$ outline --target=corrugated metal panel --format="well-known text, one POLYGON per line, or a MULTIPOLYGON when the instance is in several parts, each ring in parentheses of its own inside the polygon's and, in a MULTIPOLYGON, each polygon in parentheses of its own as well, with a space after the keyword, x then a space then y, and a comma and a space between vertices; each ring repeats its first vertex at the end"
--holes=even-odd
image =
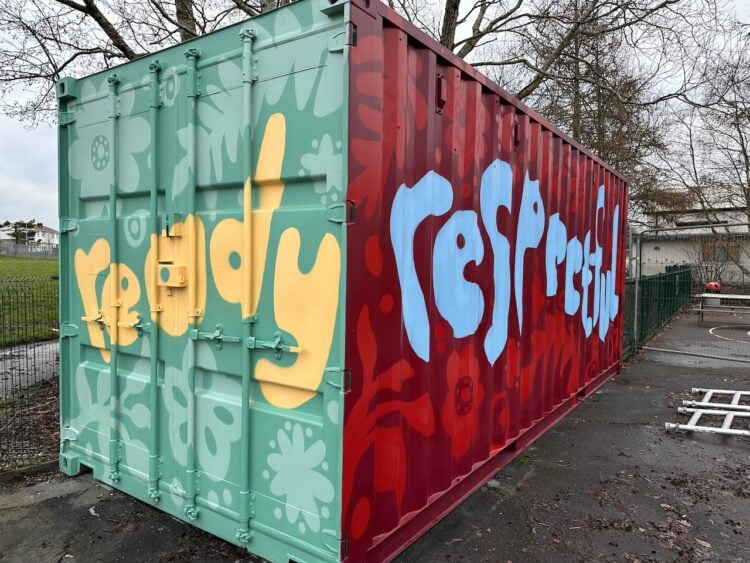
POLYGON ((344 225, 340 208, 344 193, 346 3, 308 1, 299 3, 80 81, 60 81, 60 212, 64 229, 61 257, 63 339, 61 385, 61 468, 70 475, 90 466, 95 477, 163 510, 274 561, 340 559, 340 486, 342 426, 344 225))
POLYGON ((622 234, 626 185, 613 171, 380 4, 302 0, 242 24, 85 79, 60 81, 60 189, 62 284, 61 467, 70 475, 90 466, 96 478, 271 560, 379 559, 398 550, 517 453, 619 367, 622 234))
POLYGON ((358 43, 350 52, 349 197, 357 206, 356 220, 347 233, 347 367, 352 371, 352 389, 346 400, 344 443, 343 524, 351 558, 378 560, 397 552, 516 454, 620 366, 626 181, 537 115, 379 3, 358 2, 351 7, 358 43))

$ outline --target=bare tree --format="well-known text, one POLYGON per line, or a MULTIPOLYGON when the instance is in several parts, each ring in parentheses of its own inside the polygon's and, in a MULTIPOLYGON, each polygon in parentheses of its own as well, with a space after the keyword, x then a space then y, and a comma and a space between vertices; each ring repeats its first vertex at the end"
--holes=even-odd
MULTIPOLYGON (((707 180, 725 184, 741 176, 745 203, 748 199, 748 176, 747 89, 740 86, 747 67, 735 64, 737 30, 724 0, 441 0, 387 0, 389 4, 456 54, 470 61, 631 178, 633 210, 685 205, 685 190, 665 189, 665 177, 685 173, 676 138, 665 131, 664 108, 716 109, 700 115, 702 145, 708 143, 705 131, 712 122, 715 131, 709 135, 724 163, 718 170, 704 165, 690 183, 697 187, 707 180), (730 81, 716 79, 732 70, 735 78, 730 81), (665 175, 664 159, 675 169, 665 175)), ((290 0, 8 0, 0 4, 0 28, 7 30, 0 40, 0 111, 32 122, 53 117, 54 83, 64 75, 82 76, 210 32, 284 3, 290 0)))
MULTIPOLYGON (((677 97, 687 99, 705 81, 705 48, 722 39, 724 0, 446 0, 440 5, 427 0, 388 0, 391 5, 458 55, 489 71, 503 86, 535 106, 545 84, 592 83, 623 103, 645 105, 677 97), (624 92, 606 76, 592 72, 591 61, 585 55, 589 43, 616 39, 626 58, 639 69, 631 74, 641 81, 629 92, 624 92), (578 71, 569 73, 572 64, 578 71)), ((32 120, 47 117, 52 109, 52 85, 62 74, 83 75, 194 37, 284 3, 289 0, 7 0, 0 5, 0 26, 6 33, 0 41, 0 110, 32 120), (8 96, 26 89, 26 96, 8 96)), ((579 133, 574 120, 573 134, 579 133)))
POLYGON ((50 118, 54 107, 54 83, 65 75, 81 76, 104 69, 215 30, 277 5, 277 1, 259 0, 7 0, 0 4, 0 28, 5 31, 0 41, 0 110, 9 115, 19 117, 31 123, 50 118))
POLYGON ((473 0, 462 5, 460 0, 445 0, 440 39, 445 46, 479 66, 498 69, 498 79, 521 99, 531 98, 543 84, 577 79, 595 83, 626 103, 656 103, 676 97, 688 97, 704 82, 706 61, 703 56, 707 47, 719 41, 726 25, 726 6, 719 0, 473 0), (615 37, 621 43, 622 53, 643 70, 641 86, 661 80, 669 86, 651 89, 650 96, 636 101, 621 92, 603 76, 597 76, 589 72, 583 79, 561 71, 561 67, 574 61, 583 70, 591 62, 579 54, 588 43, 615 37))
POLYGON ((671 128, 672 143, 669 151, 662 154, 660 160, 666 182, 688 194, 695 208, 702 209, 707 219, 713 222, 730 220, 750 222, 750 54, 750 37, 745 33, 737 33, 730 49, 715 58, 701 96, 711 103, 671 106, 673 124, 671 128))

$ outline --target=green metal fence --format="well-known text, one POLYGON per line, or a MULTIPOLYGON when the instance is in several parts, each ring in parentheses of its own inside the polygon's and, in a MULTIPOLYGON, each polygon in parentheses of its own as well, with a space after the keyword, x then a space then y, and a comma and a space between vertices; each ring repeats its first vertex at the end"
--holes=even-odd
POLYGON ((58 283, 56 278, 45 276, 0 278, 0 470, 24 467, 52 459, 57 455, 59 354, 58 335, 58 283))
POLYGON ((627 280, 625 290, 623 341, 623 355, 625 359, 633 354, 638 344, 642 344, 654 336, 670 319, 690 302, 692 293, 692 274, 690 267, 671 270, 661 274, 640 277, 637 284, 639 293, 637 323, 635 314, 636 302, 636 280, 627 280))
POLYGON ((622 345, 623 359, 629 358, 635 351, 634 324, 635 292, 635 280, 631 279, 625 281, 623 312, 623 334, 622 345))

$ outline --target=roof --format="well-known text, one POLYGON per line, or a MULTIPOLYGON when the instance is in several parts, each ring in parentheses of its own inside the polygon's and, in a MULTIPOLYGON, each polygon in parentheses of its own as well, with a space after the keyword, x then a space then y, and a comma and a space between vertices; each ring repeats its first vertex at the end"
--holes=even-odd
POLYGON ((663 232, 657 233, 647 233, 641 236, 643 241, 669 241, 684 240, 701 241, 705 240, 712 241, 739 241, 750 240, 750 233, 746 232, 720 232, 709 231, 705 232, 677 232, 667 233, 663 232))
POLYGON ((738 206, 732 206, 730 207, 702 208, 693 208, 681 210, 677 209, 654 210, 650 211, 645 211, 645 214, 650 215, 666 215, 675 214, 679 215, 684 214, 702 213, 729 212, 746 212, 745 208, 738 206))
POLYGON ((34 227, 34 232, 43 232, 55 234, 59 234, 60 233, 56 230, 51 228, 43 225, 38 225, 34 227))

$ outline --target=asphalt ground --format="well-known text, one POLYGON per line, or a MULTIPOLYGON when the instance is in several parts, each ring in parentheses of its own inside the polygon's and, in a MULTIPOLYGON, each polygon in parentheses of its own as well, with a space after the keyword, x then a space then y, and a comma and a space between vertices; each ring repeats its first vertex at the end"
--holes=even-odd
MULTIPOLYGON (((664 422, 686 422, 687 416, 676 413, 682 399, 696 398, 688 392, 694 387, 750 390, 750 365, 688 356, 682 353, 643 352, 596 393, 398 557, 399 562, 426 561, 750 561, 750 439, 703 434, 665 433, 664 422)), ((239 549, 94 481, 89 474, 67 479, 53 470, 19 477, 0 485, 0 561, 223 561, 254 560, 239 549)), ((682 350, 721 350, 712 344, 711 319, 699 326, 694 315, 680 316, 650 344, 655 347, 682 350)))

